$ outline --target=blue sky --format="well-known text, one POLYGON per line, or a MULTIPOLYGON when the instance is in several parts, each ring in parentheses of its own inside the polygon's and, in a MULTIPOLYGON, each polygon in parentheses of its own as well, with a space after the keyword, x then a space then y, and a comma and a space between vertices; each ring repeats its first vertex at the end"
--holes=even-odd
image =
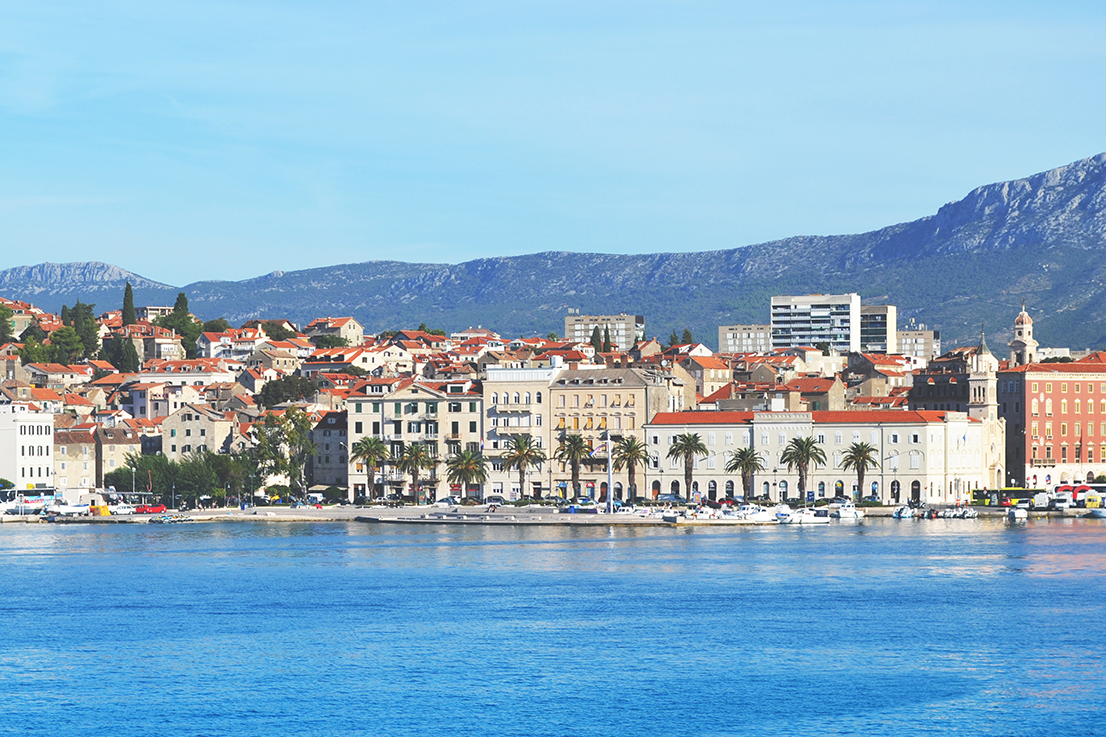
POLYGON ((104 260, 173 285, 373 259, 448 262, 553 249, 622 253, 725 249, 793 235, 861 232, 924 216, 979 185, 1028 175, 1105 151, 1106 6, 1085 2, 561 2, 69 3, 0 1, 0 268, 46 261, 104 260))

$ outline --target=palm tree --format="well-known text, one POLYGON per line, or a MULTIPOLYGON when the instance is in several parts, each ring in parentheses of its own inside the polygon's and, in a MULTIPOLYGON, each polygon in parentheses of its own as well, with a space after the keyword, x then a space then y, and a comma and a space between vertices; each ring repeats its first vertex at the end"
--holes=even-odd
POLYGON ((465 450, 449 458, 446 462, 447 479, 450 483, 460 484, 465 491, 464 495, 467 496, 468 486, 475 484, 483 484, 487 479, 487 467, 486 460, 481 452, 474 450, 465 450))
POLYGON ((644 467, 649 458, 648 446, 636 436, 630 435, 624 437, 616 444, 614 454, 614 469, 620 471, 625 467, 628 472, 628 483, 627 498, 633 498, 636 494, 636 468, 639 464, 644 467))
MULTIPOLYGON (((506 470, 517 469, 519 476, 521 494, 526 495, 525 480, 526 471, 531 467, 535 467, 546 460, 546 455, 530 435, 519 435, 514 437, 508 442, 506 450, 501 459, 506 470)), ((540 498, 540 490, 537 496, 540 498)))
POLYGON ((813 436, 808 437, 795 437, 788 443, 780 457, 781 462, 787 464, 789 470, 797 470, 799 475, 798 488, 800 499, 805 499, 805 493, 808 470, 811 463, 824 464, 826 460, 825 454, 813 436))
POLYGON ((740 473, 742 482, 743 498, 748 499, 753 486, 755 473, 766 470, 762 457, 751 447, 740 449, 732 454, 725 468, 727 473, 740 473))
POLYGON ((419 479, 421 471, 431 469, 437 465, 437 461, 431 456, 426 445, 421 443, 410 443, 403 450, 396 463, 397 468, 401 473, 411 475, 412 483, 417 496, 419 492, 419 479))
POLYGON ((859 495, 863 495, 864 478, 866 470, 879 468, 879 464, 876 459, 878 452, 874 445, 862 442, 854 442, 848 447, 843 455, 841 467, 845 470, 855 470, 857 475, 857 487, 859 495))
POLYGON ((590 449, 582 436, 577 434, 570 434, 563 437, 553 457, 563 463, 569 463, 571 467, 571 478, 574 496, 580 496, 580 463, 590 457, 590 449))
POLYGON ((376 473, 384 462, 391 460, 391 456, 387 444, 379 437, 363 437, 354 444, 351 453, 352 459, 369 465, 371 469, 368 497, 372 497, 376 482, 376 473))
POLYGON ((686 498, 691 499, 694 460, 698 456, 706 456, 708 451, 699 434, 695 433, 684 433, 676 436, 674 443, 670 446, 667 456, 669 458, 678 458, 683 460, 686 492, 686 498))

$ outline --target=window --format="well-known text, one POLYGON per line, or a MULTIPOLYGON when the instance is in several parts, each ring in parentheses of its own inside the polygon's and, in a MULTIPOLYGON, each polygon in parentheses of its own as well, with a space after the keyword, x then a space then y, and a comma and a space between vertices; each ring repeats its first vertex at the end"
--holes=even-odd
POLYGON ((1074 414, 1081 414, 1081 400, 1076 399, 1074 403, 1074 414))
POLYGON ((839 432, 835 432, 834 438, 834 442, 837 446, 838 445, 842 444, 842 433, 838 431, 839 432))
POLYGON ((894 433, 890 434, 890 443, 893 444, 898 444, 899 442, 899 436, 897 433, 894 433))
POLYGON ((1061 414, 1065 416, 1068 412, 1068 401, 1064 398, 1061 402, 1061 414))
POLYGON ((920 463, 921 455, 917 452, 912 452, 910 455, 910 468, 916 470, 920 468, 920 463))
POLYGON ((477 412, 477 403, 474 401, 469 403, 469 412, 477 412))
POLYGON ((1048 398, 1045 403, 1045 408, 1046 416, 1052 416, 1053 412, 1053 408, 1052 399, 1048 398))
POLYGON ((1065 394, 1068 390, 1068 386, 1066 382, 1062 382, 1064 383, 1061 383, 1061 392, 1065 394))
POLYGON ((1045 422, 1045 434, 1046 438, 1053 438, 1052 427, 1052 422, 1045 422))
POLYGON ((470 421, 469 426, 469 432, 474 434, 477 430, 477 423, 474 421, 470 421))
POLYGON ((1050 393, 1053 391, 1052 384, 1051 382, 1046 382, 1045 387, 1045 389, 1046 393, 1050 393))
POLYGON ((1061 428, 1060 432, 1061 436, 1067 436, 1068 432, 1068 427, 1067 423, 1061 423, 1060 429, 1061 428))
POLYGON ((1031 437, 1035 439, 1038 437, 1038 422, 1031 422, 1031 437))
POLYGON ((733 446, 733 432, 726 432, 724 437, 724 441, 725 445, 729 446, 733 446))
POLYGON ((360 434, 363 432, 363 423, 359 421, 355 423, 355 433, 360 434))
POLYGON ((491 398, 491 404, 493 405, 497 405, 498 403, 498 393, 492 393, 491 398))
POLYGON ((708 432, 707 437, 707 445, 715 445, 715 432, 708 432))

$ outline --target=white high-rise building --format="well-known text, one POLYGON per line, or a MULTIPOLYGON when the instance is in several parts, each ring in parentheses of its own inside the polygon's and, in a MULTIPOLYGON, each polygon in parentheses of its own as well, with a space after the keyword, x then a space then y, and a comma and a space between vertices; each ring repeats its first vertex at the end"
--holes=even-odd
POLYGON ((823 344, 840 353, 861 351, 861 300, 859 294, 851 293, 840 295, 774 296, 771 301, 772 348, 788 348, 802 346, 816 347, 823 344))
POLYGON ((0 478, 5 478, 14 483, 17 491, 54 489, 53 468, 53 434, 54 416, 50 413, 33 410, 30 405, 22 403, 0 404, 0 478))

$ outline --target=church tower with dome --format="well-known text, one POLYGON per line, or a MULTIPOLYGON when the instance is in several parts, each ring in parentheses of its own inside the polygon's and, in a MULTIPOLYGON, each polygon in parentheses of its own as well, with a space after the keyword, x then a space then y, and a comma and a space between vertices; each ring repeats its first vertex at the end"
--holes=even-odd
POLYGON ((1022 309, 1016 318, 1014 324, 1014 339, 1008 344, 1011 351, 1010 358, 1010 366, 1012 367, 1036 363, 1038 342, 1033 338, 1033 321, 1026 311, 1024 303, 1022 309))

